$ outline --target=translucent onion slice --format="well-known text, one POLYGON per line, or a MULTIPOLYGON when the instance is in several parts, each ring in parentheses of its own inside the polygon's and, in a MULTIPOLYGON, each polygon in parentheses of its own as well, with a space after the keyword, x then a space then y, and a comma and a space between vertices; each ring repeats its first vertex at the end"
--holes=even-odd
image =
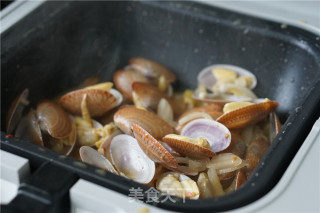
POLYGON ((193 138, 195 138, 204 137, 210 144, 211 150, 214 152, 219 152, 225 149, 230 145, 231 141, 231 134, 229 130, 222 124, 213 120, 203 119, 197 119, 190 122, 186 125, 184 127, 181 132, 181 135, 186 136, 193 138))
POLYGON ((171 106, 167 100, 163 98, 159 101, 157 109, 157 115, 161 118, 167 122, 172 126, 174 126, 177 124, 174 121, 174 115, 173 110, 171 106))
POLYGON ((238 165, 233 167, 222 169, 216 170, 216 171, 218 175, 227 173, 235 171, 244 167, 248 165, 248 163, 244 160, 238 165))
POLYGON ((208 168, 214 168, 217 170, 231 168, 235 167, 241 164, 242 163, 242 159, 239 157, 231 153, 222 153, 212 157, 212 158, 210 162, 207 165, 208 168))
POLYGON ((208 175, 209 180, 211 184, 213 193, 213 197, 216 197, 224 195, 226 193, 223 190, 223 188, 220 182, 219 178, 215 169, 216 168, 210 168, 207 173, 208 175))
POLYGON ((213 190, 207 174, 203 172, 201 174, 200 172, 197 182, 197 184, 199 188, 200 194, 200 198, 208 198, 213 197, 213 190))
POLYGON ((140 183, 149 183, 153 179, 155 172, 155 163, 147 157, 147 155, 143 152, 138 143, 136 139, 131 136, 123 134, 121 134, 114 137, 111 142, 110 147, 110 155, 112 162, 115 166, 119 172, 123 173, 126 177, 130 178, 140 183))

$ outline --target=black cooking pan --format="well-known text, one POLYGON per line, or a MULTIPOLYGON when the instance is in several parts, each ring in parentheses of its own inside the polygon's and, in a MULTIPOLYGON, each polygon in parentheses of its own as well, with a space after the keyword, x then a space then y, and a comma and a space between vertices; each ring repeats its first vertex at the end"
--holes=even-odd
MULTIPOLYGON (((320 115, 320 53, 319 36, 297 28, 192 2, 123 2, 101 1, 99 2, 46 2, 24 19, 2 34, 1 65, 1 124, 1 148, 29 159, 32 169, 35 173, 49 166, 62 168, 66 174, 74 175, 66 185, 68 188, 78 178, 82 178, 124 194, 128 196, 131 187, 147 190, 148 187, 109 173, 97 173, 93 166, 80 166, 77 160, 66 158, 55 152, 15 138, 7 138, 5 132, 5 118, 12 100, 25 88, 29 88, 31 106, 35 107, 38 101, 44 98, 51 98, 77 85, 87 77, 98 76, 103 80, 111 80, 114 72, 128 64, 129 58, 141 56, 158 62, 170 68, 177 76, 178 81, 174 86, 178 90, 189 88, 195 89, 197 85, 196 76, 201 69, 212 64, 231 64, 245 68, 253 72, 259 81, 254 91, 259 97, 267 97, 280 103, 277 112, 284 125, 252 176, 240 189, 230 194, 217 198, 197 200, 184 200, 176 198, 176 202, 152 203, 160 208, 188 212, 209 212, 229 210, 246 205, 262 197, 276 185, 306 137, 315 121, 320 115)), ((40 187, 29 180, 20 191, 40 187)), ((16 198, 7 207, 29 205, 16 198)), ((61 205, 57 198, 51 199, 52 202, 61 205)), ((66 211, 69 205, 63 204, 66 211)))

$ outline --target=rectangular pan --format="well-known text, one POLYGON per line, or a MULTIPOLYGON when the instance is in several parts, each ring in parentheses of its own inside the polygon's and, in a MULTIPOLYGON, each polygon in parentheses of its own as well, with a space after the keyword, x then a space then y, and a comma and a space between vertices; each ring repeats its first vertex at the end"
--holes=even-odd
POLYGON ((29 99, 32 107, 43 98, 51 98, 77 85, 87 77, 98 76, 103 80, 112 80, 113 73, 127 64, 130 58, 142 56, 158 62, 170 68, 177 76, 178 81, 174 87, 180 90, 197 87, 196 76, 201 69, 212 64, 231 64, 245 68, 253 72, 259 81, 254 91, 259 97, 267 97, 280 103, 277 112, 284 125, 252 176, 245 185, 235 192, 218 198, 183 201, 179 199, 174 203, 169 200, 163 203, 151 203, 160 208, 186 212, 208 212, 229 210, 246 205, 260 198, 275 186, 306 137, 315 121, 320 115, 320 56, 319 37, 309 32, 296 28, 192 2, 106 2, 46 2, 2 35, 1 64, 2 73, 1 84, 1 148, 29 159, 33 170, 48 162, 60 166, 82 178, 127 195, 131 187, 147 190, 148 187, 109 173, 96 173, 94 166, 81 167, 76 159, 66 158, 50 150, 41 148, 17 138, 7 138, 5 134, 5 118, 12 100, 24 89, 29 87, 30 93, 29 99))

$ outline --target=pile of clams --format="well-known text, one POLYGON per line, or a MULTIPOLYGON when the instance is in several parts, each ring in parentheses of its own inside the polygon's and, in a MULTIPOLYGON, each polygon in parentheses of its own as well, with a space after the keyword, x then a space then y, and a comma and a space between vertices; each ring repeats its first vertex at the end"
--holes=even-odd
POLYGON ((206 68, 198 73, 198 87, 194 90, 188 89, 181 93, 174 91, 172 85, 176 79, 174 73, 159 63, 143 58, 133 58, 125 68, 114 72, 113 82, 105 82, 91 85, 93 81, 89 80, 79 88, 65 94, 54 100, 41 100, 35 109, 30 109, 25 116, 23 112, 28 104, 29 89, 24 90, 11 106, 7 119, 7 133, 31 141, 36 144, 75 158, 113 173, 156 188, 164 193, 192 199, 207 198, 220 196, 238 189, 250 176, 279 130, 281 125, 275 113, 278 102, 267 99, 259 99, 252 90, 257 84, 257 79, 251 72, 231 65, 214 65, 206 68))

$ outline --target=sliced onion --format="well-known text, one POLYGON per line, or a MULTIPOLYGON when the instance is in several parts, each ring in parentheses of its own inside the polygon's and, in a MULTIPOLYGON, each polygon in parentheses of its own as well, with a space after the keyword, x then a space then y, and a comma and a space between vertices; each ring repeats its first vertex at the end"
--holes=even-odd
POLYGON ((248 164, 245 160, 241 160, 243 161, 238 165, 233 167, 222 169, 220 169, 216 170, 216 171, 218 175, 227 173, 235 171, 244 167, 248 165, 248 164))
POLYGON ((241 164, 242 163, 242 159, 232 153, 222 153, 212 157, 212 158, 210 162, 207 165, 208 168, 214 168, 217 170, 231 168, 235 167, 241 164))
POLYGON ((225 194, 223 190, 223 188, 220 182, 219 178, 215 169, 213 168, 209 168, 207 173, 208 175, 209 180, 211 184, 213 193, 213 197, 216 197, 221 196, 225 194))

